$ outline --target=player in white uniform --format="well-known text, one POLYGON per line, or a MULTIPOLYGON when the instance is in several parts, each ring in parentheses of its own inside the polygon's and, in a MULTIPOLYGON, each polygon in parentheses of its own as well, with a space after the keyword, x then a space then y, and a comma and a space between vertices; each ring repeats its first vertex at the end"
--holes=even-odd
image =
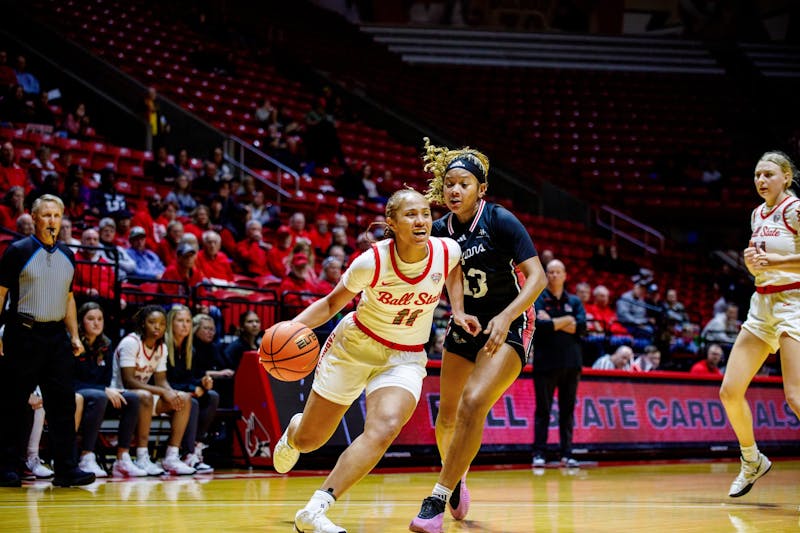
POLYGON ((295 528, 302 533, 344 533, 345 529, 334 524, 327 518, 326 512, 336 499, 368 473, 378 462, 413 413, 420 395, 427 357, 423 347, 430 335, 434 311, 444 287, 448 289, 454 320, 476 334, 480 328, 477 319, 463 314, 463 290, 459 262, 461 255, 460 246, 450 238, 430 238, 432 221, 429 203, 420 193, 406 188, 395 193, 386 204, 387 239, 374 244, 371 250, 357 257, 332 292, 299 314, 294 320, 313 328, 328 321, 360 292, 361 298, 356 310, 342 319, 323 346, 311 393, 302 413, 294 416, 275 448, 273 458, 275 469, 282 473, 289 471, 302 453, 318 449, 330 439, 351 403, 366 391, 366 413, 364 431, 342 454, 322 486, 295 516, 295 528))
POLYGON ((165 469, 173 474, 184 475, 195 474, 195 469, 183 463, 179 456, 179 447, 191 413, 191 398, 189 394, 172 389, 167 380, 167 349, 163 341, 166 328, 166 317, 162 307, 150 305, 139 310, 135 316, 136 330, 122 339, 113 355, 112 387, 137 393, 140 400, 139 419, 136 438, 137 446, 135 465, 151 475, 163 474, 165 469), (152 414, 172 413, 171 430, 165 458, 161 462, 163 469, 150 461, 148 445, 152 414), (148 384, 152 376, 154 384, 148 384))
POLYGON ((748 492, 756 480, 768 472, 771 467, 769 459, 758 450, 754 435, 752 413, 744 396, 750 382, 769 354, 780 350, 785 395, 790 408, 800 418, 800 243, 798 213, 800 209, 800 201, 789 188, 797 171, 790 159, 782 152, 766 152, 757 163, 754 179, 757 192, 765 201, 753 211, 751 219, 752 237, 744 253, 745 265, 755 277, 756 290, 751 299, 749 313, 732 349, 720 392, 720 396, 741 448, 741 469, 731 486, 729 494, 732 498, 742 496, 748 492))

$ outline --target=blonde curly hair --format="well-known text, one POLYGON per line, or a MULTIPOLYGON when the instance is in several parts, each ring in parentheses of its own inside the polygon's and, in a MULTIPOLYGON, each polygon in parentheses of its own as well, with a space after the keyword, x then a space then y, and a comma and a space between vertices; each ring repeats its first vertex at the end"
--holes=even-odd
POLYGON ((488 183, 486 179, 490 166, 488 157, 480 151, 466 147, 457 150, 431 145, 429 137, 424 137, 425 142, 424 171, 432 173, 433 177, 428 180, 428 188, 424 195, 430 202, 444 204, 443 192, 444 184, 444 177, 450 164, 457 159, 463 159, 483 170, 483 176, 476 176, 479 181, 488 183))

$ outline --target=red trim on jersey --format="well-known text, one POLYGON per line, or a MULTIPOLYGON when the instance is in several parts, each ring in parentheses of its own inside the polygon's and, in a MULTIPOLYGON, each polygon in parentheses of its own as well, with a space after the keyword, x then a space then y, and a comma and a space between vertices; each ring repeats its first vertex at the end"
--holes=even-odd
POLYGON ((759 210, 759 215, 761 216, 762 220, 766 219, 774 213, 774 211, 780 207, 783 203, 790 199, 796 197, 789 195, 787 195, 781 202, 774 206, 773 207, 767 214, 763 214, 763 208, 759 210))
POLYGON ((756 292, 760 294, 772 294, 789 290, 800 289, 800 282, 794 282, 794 283, 782 285, 756 286, 756 292))
POLYGON ((412 345, 406 345, 390 341, 382 338, 370 330, 358 320, 357 313, 352 316, 354 321, 354 322, 359 329, 366 335, 381 344, 391 349, 402 351, 418 352, 424 350, 424 344, 412 345))
POLYGON ((433 259, 433 246, 429 238, 427 243, 428 249, 428 262, 423 272, 416 278, 410 278, 401 273, 397 266, 395 254, 396 254, 395 242, 393 239, 390 244, 390 253, 391 263, 395 273, 400 279, 407 283, 414 285, 425 279, 431 268, 433 259))
POLYGON ((380 265, 380 257, 379 252, 375 243, 372 243, 371 246, 375 256, 375 270, 373 278, 370 284, 370 287, 373 288, 375 287, 378 281, 381 268, 380 265))
POLYGON ((795 201, 790 203, 786 205, 782 211, 782 216, 783 222, 786 228, 791 232, 796 235, 798 233, 788 222, 786 218, 786 211, 790 206, 794 205, 800 201, 800 199, 795 199, 795 201))
MULTIPOLYGON (((478 221, 479 221, 486 204, 486 201, 480 198, 478 206, 478 209, 470 227, 468 231, 472 233, 477 225, 478 221)), ((454 231, 452 224, 452 219, 456 216, 451 212, 449 217, 447 221, 447 229, 451 236, 453 235, 454 231)))
POLYGON ((441 243, 443 247, 444 263, 444 269, 443 274, 445 282, 449 273, 449 248, 445 241, 441 239, 441 243))

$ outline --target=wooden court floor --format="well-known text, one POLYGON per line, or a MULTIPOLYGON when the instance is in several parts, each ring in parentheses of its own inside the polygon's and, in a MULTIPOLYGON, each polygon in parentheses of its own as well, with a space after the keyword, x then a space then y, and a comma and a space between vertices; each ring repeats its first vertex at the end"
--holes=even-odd
MULTIPOLYGON (((738 499, 727 498, 727 488, 738 470, 736 462, 702 462, 656 463, 574 469, 549 468, 533 470, 523 465, 487 467, 469 473, 473 503, 466 521, 458 522, 446 517, 446 532, 504 533, 509 532, 732 532, 739 533, 800 531, 800 461, 777 460, 769 474, 760 480, 750 494, 738 499)), ((217 472, 213 476, 132 481, 102 480, 86 488, 54 489, 46 482, 27 483, 21 488, 0 488, 0 531, 60 532, 67 531, 118 532, 138 531, 197 532, 233 531, 292 532, 292 517, 322 480, 321 472, 302 472, 286 477, 262 470, 217 472)), ((436 480, 435 472, 404 471, 370 475, 337 503, 328 516, 350 533, 386 533, 407 531, 408 523, 436 480)))

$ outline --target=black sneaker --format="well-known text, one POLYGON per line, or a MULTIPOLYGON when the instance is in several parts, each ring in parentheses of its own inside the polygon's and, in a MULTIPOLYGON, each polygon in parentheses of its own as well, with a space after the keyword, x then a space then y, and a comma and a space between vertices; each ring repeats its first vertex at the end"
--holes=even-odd
POLYGON ((443 515, 445 507, 445 501, 439 497, 433 496, 429 496, 424 499, 419 514, 411 522, 409 529, 414 532, 421 533, 442 533, 443 515))
POLYGON ((0 474, 0 487, 21 487, 22 485, 21 479, 17 473, 13 471, 2 471, 0 474))
POLYGON ((95 474, 83 471, 76 467, 65 474, 57 473, 56 474, 52 481, 53 486, 64 487, 89 485, 94 482, 96 478, 95 474))

